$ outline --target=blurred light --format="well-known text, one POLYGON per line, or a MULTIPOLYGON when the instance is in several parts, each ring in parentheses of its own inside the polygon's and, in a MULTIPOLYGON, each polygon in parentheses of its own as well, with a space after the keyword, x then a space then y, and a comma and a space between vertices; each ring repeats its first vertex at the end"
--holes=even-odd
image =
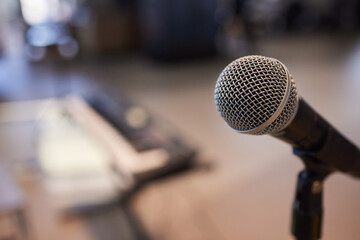
POLYGON ((25 20, 30 25, 43 23, 49 20, 49 15, 50 7, 51 7, 48 0, 21 0, 21 3, 22 13, 25 20))
POLYGON ((33 46, 42 47, 59 44, 64 44, 68 42, 72 39, 69 32, 68 28, 64 25, 60 24, 41 24, 43 25, 38 25, 30 27, 28 30, 26 34, 27 42, 33 46))
POLYGON ((45 56, 46 52, 46 48, 42 47, 38 47, 29 45, 26 45, 25 50, 25 52, 27 56, 30 60, 37 61, 38 61, 42 60, 45 56))
POLYGON ((34 46, 41 47, 55 44, 58 42, 58 38, 60 34, 56 30, 51 28, 50 26, 44 25, 42 26, 30 27, 26 34, 27 40, 30 44, 34 46))
POLYGON ((148 120, 148 116, 144 109, 137 107, 130 107, 126 112, 125 114, 125 118, 128 125, 134 128, 139 128, 143 127, 147 124, 148 120))
POLYGON ((33 25, 47 23, 62 23, 69 22, 72 16, 76 6, 74 1, 64 0, 20 0, 23 17, 25 21, 30 25, 33 25))

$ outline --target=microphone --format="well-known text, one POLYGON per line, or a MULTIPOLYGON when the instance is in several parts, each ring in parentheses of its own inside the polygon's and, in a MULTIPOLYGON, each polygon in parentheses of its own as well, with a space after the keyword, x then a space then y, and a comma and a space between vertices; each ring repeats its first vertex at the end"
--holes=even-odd
POLYGON ((360 177, 360 150, 340 133, 306 103, 298 94, 295 83, 286 66, 276 59, 262 56, 246 56, 231 62, 218 77, 215 88, 215 102, 218 111, 229 127, 240 133, 259 135, 269 134, 292 145, 295 154, 301 157, 308 168, 327 172, 338 171, 344 172, 356 177, 360 177))

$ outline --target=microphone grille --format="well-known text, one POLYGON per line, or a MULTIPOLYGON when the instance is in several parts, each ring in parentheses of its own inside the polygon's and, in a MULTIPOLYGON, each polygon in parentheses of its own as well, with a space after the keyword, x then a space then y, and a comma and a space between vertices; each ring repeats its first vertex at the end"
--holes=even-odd
POLYGON ((279 61, 275 59, 262 56, 247 56, 238 59, 229 64, 222 72, 219 76, 215 88, 215 101, 218 111, 230 127, 241 132, 258 135, 265 134, 273 134, 278 132, 285 127, 292 119, 296 113, 298 102, 298 97, 295 84, 286 67, 279 61))

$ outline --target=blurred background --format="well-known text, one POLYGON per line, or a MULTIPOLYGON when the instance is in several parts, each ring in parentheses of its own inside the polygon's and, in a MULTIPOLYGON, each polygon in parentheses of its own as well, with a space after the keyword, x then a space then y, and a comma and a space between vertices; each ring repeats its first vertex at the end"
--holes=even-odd
MULTIPOLYGON (((302 163, 292 154, 290 146, 268 136, 259 137, 237 134, 228 128, 216 111, 213 94, 217 76, 229 62, 244 55, 258 54, 277 58, 287 66, 295 80, 299 93, 321 114, 359 147, 360 137, 360 2, 353 0, 324 0, 318 1, 296 0, 55 0, 0 0, 0 240, 94 239, 103 240, 143 240, 292 239, 290 232, 291 206, 294 196, 297 173, 303 168, 302 163)), ((323 239, 360 239, 360 181, 336 172, 325 182, 323 239)))

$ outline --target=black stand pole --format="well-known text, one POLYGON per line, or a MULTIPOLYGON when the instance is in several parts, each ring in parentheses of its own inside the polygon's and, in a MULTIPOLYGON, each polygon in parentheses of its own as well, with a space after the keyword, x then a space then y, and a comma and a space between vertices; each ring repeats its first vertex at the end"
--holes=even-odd
POLYGON ((296 191, 295 200, 293 204, 292 221, 292 233, 297 240, 316 240, 321 238, 322 214, 323 214, 322 193, 322 188, 323 180, 322 176, 316 173, 305 170, 299 173, 298 178, 296 191))
POLYGON ((332 171, 318 166, 318 161, 305 152, 294 149, 294 153, 302 159, 305 165, 305 170, 301 171, 298 176, 295 198, 292 211, 292 224, 291 228, 293 236, 298 240, 317 240, 321 238, 323 207, 323 183, 325 179, 332 171))

